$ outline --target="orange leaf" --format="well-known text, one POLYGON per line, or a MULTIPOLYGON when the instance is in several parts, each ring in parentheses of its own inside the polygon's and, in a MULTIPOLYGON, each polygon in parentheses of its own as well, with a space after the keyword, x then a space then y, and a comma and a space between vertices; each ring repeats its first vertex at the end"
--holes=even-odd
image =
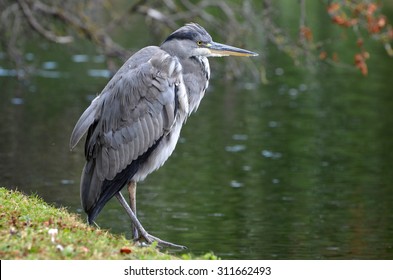
POLYGON ((377 21, 377 25, 381 28, 383 28, 386 24, 386 18, 384 16, 380 16, 378 20, 377 21))
POLYGON ((300 30, 301 36, 305 38, 306 40, 310 42, 311 40, 312 42, 313 36, 312 32, 310 28, 306 26, 302 26, 300 30))
POLYGON ((325 51, 321 51, 319 55, 319 57, 321 60, 325 60, 327 57, 327 52, 325 51))
POLYGON ((364 53, 359 53, 355 54, 354 59, 355 64, 356 68, 358 68, 365 77, 368 73, 368 68, 366 63, 365 60, 366 59, 368 58, 368 53, 366 52, 362 52, 364 53))
POLYGON ((347 21, 345 19, 340 16, 333 16, 332 20, 339 25, 345 25, 343 24, 347 21))
POLYGON ((328 13, 332 14, 333 13, 340 9, 340 5, 337 3, 333 3, 331 4, 327 7, 327 9, 328 13))
POLYGON ((367 8, 367 12, 370 16, 371 15, 376 11, 377 7, 378 6, 374 3, 370 3, 367 8))
POLYGON ((129 248, 127 247, 122 247, 120 250, 120 253, 125 254, 129 254, 133 251, 129 248))
POLYGON ((370 21, 368 24, 368 29, 370 33, 379 33, 381 30, 381 28, 376 21, 370 21))
POLYGON ((368 74, 368 68, 366 63, 363 63, 360 68, 362 74, 365 76, 368 74))
POLYGON ((364 60, 364 58, 362 54, 360 53, 356 53, 354 57, 355 63, 357 65, 363 62, 364 60))

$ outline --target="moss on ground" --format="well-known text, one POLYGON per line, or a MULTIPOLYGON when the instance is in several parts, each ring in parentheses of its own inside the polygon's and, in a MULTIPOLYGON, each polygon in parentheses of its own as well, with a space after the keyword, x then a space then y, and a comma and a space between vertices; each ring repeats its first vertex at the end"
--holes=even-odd
POLYGON ((37 196, 27 196, 17 191, 12 191, 5 188, 0 188, 0 259, 124 259, 193 259, 217 259, 211 252, 201 257, 195 257, 189 254, 178 256, 160 252, 154 245, 147 247, 135 246, 122 235, 115 235, 103 230, 87 225, 78 215, 70 213, 64 208, 59 208, 49 205, 37 196))

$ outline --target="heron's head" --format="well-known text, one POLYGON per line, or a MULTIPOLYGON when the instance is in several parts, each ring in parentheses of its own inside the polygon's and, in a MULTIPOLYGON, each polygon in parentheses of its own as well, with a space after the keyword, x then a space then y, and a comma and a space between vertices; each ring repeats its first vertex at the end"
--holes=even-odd
POLYGON ((227 56, 257 56, 258 54, 250 51, 219 43, 214 42, 211 37, 203 27, 195 23, 189 23, 175 31, 162 43, 161 48, 173 55, 180 57, 187 57, 200 56, 209 57, 216 56, 214 57, 227 56))

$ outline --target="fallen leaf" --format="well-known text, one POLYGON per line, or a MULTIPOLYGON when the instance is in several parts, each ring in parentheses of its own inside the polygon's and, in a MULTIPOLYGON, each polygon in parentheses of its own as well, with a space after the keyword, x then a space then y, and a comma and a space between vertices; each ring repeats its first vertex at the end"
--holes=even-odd
POLYGON ((129 248, 127 247, 122 247, 120 250, 120 253, 125 254, 129 254, 133 251, 129 248))

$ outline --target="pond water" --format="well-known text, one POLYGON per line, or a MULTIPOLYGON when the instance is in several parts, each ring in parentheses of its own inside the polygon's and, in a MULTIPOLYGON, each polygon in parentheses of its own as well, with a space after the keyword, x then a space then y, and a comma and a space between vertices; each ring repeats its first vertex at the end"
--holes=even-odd
MULTIPOLYGON (((393 259, 393 117, 392 62, 382 51, 374 53, 369 77, 362 77, 359 73, 333 67, 319 67, 314 72, 293 66, 291 61, 278 52, 270 51, 267 68, 268 84, 255 84, 250 75, 230 80, 223 79, 220 59, 212 62, 213 78, 209 90, 198 111, 187 121, 174 154, 164 167, 149 176, 138 188, 138 214, 147 231, 166 240, 187 246, 192 253, 201 254, 211 251, 223 259, 393 259)), ((82 215, 79 198, 80 173, 84 162, 82 144, 70 153, 68 146, 69 138, 75 123, 94 95, 102 89, 110 75, 103 65, 103 57, 87 54, 44 55, 45 62, 29 53, 39 69, 29 82, 21 83, 16 80, 14 70, 0 68, 0 185, 39 195, 47 201, 82 215)), ((96 221, 100 226, 130 237, 128 217, 114 198, 103 210, 96 221)))

